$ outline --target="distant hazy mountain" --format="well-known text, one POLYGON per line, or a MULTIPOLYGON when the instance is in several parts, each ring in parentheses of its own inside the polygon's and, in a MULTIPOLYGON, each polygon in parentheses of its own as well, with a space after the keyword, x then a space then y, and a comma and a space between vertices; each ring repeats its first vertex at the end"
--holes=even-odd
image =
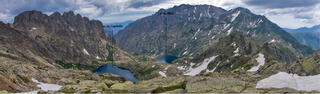
POLYGON ((320 32, 320 25, 316 25, 314 26, 309 28, 307 27, 303 27, 295 29, 286 28, 282 28, 288 32, 297 32, 301 31, 308 32, 320 32))
POLYGON ((314 26, 310 28, 304 27, 296 29, 292 29, 284 28, 284 30, 285 30, 294 36, 300 43, 310 46, 314 49, 320 49, 320 25, 315 25, 317 26, 314 26))
MULTIPOLYGON (((115 37, 118 32, 119 31, 123 29, 128 25, 133 22, 135 21, 130 20, 128 21, 123 22, 109 23, 104 23, 104 26, 111 25, 123 25, 123 27, 121 28, 116 28, 112 29, 114 30, 114 35, 115 37)), ((112 35, 110 34, 112 33, 110 28, 104 27, 105 30, 108 35, 112 35)))
POLYGON ((265 43, 270 42, 275 42, 281 50, 275 53, 279 55, 284 54, 294 54, 295 57, 304 56, 312 52, 311 48, 301 44, 292 36, 277 25, 273 23, 263 16, 254 14, 249 10, 241 7, 229 10, 227 10, 217 7, 209 5, 182 5, 167 9, 161 9, 154 14, 138 20, 132 23, 118 33, 117 38, 120 48, 132 54, 139 55, 144 54, 157 56, 158 55, 163 55, 165 50, 165 45, 166 16, 157 15, 163 12, 172 12, 175 14, 168 16, 168 45, 168 54, 180 57, 187 56, 194 56, 198 52, 203 50, 209 47, 213 44, 217 42, 222 38, 229 35, 234 31, 239 31, 247 36, 248 36, 265 43))

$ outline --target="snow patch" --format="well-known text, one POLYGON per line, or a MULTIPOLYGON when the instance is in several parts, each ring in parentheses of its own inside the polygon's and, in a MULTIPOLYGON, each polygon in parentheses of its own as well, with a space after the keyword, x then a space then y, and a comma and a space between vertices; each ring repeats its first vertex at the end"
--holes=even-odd
POLYGON ((164 77, 167 77, 165 73, 161 71, 159 71, 159 74, 164 77))
POLYGON ((204 60, 201 65, 195 68, 192 68, 193 63, 191 63, 191 65, 188 71, 186 71, 188 72, 183 75, 187 75, 194 76, 198 74, 203 70, 207 69, 208 64, 216 58, 218 56, 213 56, 205 59, 204 60))
POLYGON ((289 74, 285 72, 280 72, 278 73, 273 75, 269 77, 259 81, 258 82, 256 86, 256 88, 290 88, 295 89, 301 91, 311 91, 315 90, 320 91, 320 84, 319 80, 320 78, 320 74, 312 76, 299 76, 296 74, 289 74))
POLYGON ((181 55, 184 55, 188 53, 188 51, 186 51, 181 55))
POLYGON ((223 30, 227 29, 230 25, 231 24, 228 24, 224 26, 223 30))
POLYGON ((32 30, 37 30, 37 28, 36 27, 32 27, 32 30))
POLYGON ((199 20, 202 18, 203 14, 201 12, 200 15, 199 20))
POLYGON ((173 48, 176 48, 176 43, 174 43, 173 48))
POLYGON ((72 31, 75 31, 74 28, 70 27, 71 32, 72 31))
POLYGON ((248 70, 250 72, 256 72, 259 68, 265 64, 265 58, 263 54, 261 53, 259 53, 257 58, 256 59, 259 64, 256 66, 255 66, 248 70))
POLYGON ((38 29, 36 27, 32 27, 29 31, 33 31, 38 29))
POLYGON ((185 69, 184 66, 178 66, 177 68, 180 70, 184 70, 185 69))
POLYGON ((236 43, 234 41, 231 45, 235 47, 236 47, 236 43))
POLYGON ((211 35, 212 30, 210 30, 208 34, 208 36, 211 35))
POLYGON ((239 56, 240 55, 239 52, 239 47, 232 53, 236 54, 233 56, 239 56))
POLYGON ((215 67, 213 70, 207 72, 214 72, 220 64, 222 62, 219 62, 215 67))
MULTIPOLYGON (((37 80, 33 78, 32 77, 32 81, 37 84, 37 87, 39 87, 41 91, 57 91, 61 89, 62 87, 62 86, 55 84, 49 84, 41 82, 40 82, 37 80)), ((34 91, 28 92, 16 93, 19 94, 37 94, 39 90, 34 91)))
POLYGON ((215 38, 215 35, 214 35, 210 38, 213 39, 215 38))
POLYGON ((239 16, 240 12, 239 10, 237 13, 232 14, 231 22, 232 22, 239 16))
POLYGON ((86 49, 83 49, 83 52, 88 55, 90 55, 86 49))
POLYGON ((38 84, 37 87, 41 87, 39 88, 43 91, 56 91, 60 90, 60 89, 62 86, 55 84, 49 84, 40 82, 37 80, 33 78, 32 77, 32 81, 38 84))
POLYGON ((275 43, 276 41, 277 40, 273 39, 268 43, 275 43))
POLYGON ((258 24, 263 22, 263 20, 261 19, 259 19, 258 24))
POLYGON ((96 59, 102 59, 98 56, 96 56, 96 59))
POLYGON ((197 35, 201 30, 200 27, 194 35, 193 35, 192 39, 196 39, 195 40, 198 38, 196 37, 197 35))
POLYGON ((191 63, 190 66, 194 66, 195 64, 196 63, 191 63))
POLYGON ((168 66, 163 70, 167 71, 168 69, 171 65, 168 66))
POLYGON ((227 35, 231 34, 231 33, 233 29, 233 27, 232 27, 226 32, 228 32, 227 35))

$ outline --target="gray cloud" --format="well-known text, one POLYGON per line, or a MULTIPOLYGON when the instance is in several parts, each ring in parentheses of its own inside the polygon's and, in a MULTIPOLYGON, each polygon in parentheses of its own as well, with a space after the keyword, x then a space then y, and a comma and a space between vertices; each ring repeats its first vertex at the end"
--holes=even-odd
POLYGON ((150 7, 151 6, 160 4, 165 2, 168 0, 133 0, 129 3, 131 4, 127 7, 135 8, 148 7, 150 7))
POLYGON ((184 4, 206 4, 213 5, 229 9, 240 6, 248 8, 252 11, 258 14, 262 14, 268 16, 270 19, 283 26, 288 27, 310 26, 316 24, 320 23, 320 12, 318 11, 320 8, 320 0, 0 0, 1 5, 0 8, 0 20, 6 22, 12 22, 14 17, 18 14, 24 11, 31 10, 37 10, 41 11, 45 13, 51 13, 56 11, 60 12, 64 12, 72 10, 76 13, 80 13, 81 15, 86 16, 92 19, 97 19, 109 23, 113 22, 117 22, 129 20, 134 20, 145 16, 150 15, 158 10, 157 8, 168 8, 175 5, 184 4), (304 19, 304 22, 299 21, 304 19))
POLYGON ((244 0, 244 3, 248 5, 257 6, 267 8, 286 8, 303 7, 308 7, 313 6, 319 3, 320 3, 320 0, 244 0))
POLYGON ((295 15, 294 17, 302 19, 313 19, 312 15, 295 15))
POLYGON ((37 10, 45 12, 49 12, 60 11, 70 10, 74 8, 73 4, 69 3, 64 0, 4 0, 0 2, 4 5, 0 6, 0 12, 3 13, 11 14, 15 15, 24 11, 29 10, 37 10))
POLYGON ((125 1, 121 0, 1 0, 0 2, 2 5, 0 8, 0 19, 4 21, 12 21, 13 17, 11 17, 9 20, 9 16, 15 16, 16 15, 23 12, 24 11, 33 10, 37 10, 41 11, 45 13, 49 13, 57 11, 60 12, 64 12, 72 10, 85 16, 89 16, 91 18, 95 18, 105 16, 112 13, 113 12, 118 12, 125 11, 130 8, 136 9, 145 7, 149 7, 163 3, 164 3, 168 0, 129 0, 125 1))

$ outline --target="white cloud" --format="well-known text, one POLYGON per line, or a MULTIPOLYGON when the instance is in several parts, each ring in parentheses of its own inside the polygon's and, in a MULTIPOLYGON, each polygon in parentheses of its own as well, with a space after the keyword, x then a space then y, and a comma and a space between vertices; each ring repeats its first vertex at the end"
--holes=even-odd
POLYGON ((13 15, 8 14, 4 13, 0 13, 0 20, 4 22, 9 22, 13 19, 12 18, 13 15))
MULTIPOLYGON (((261 15, 265 15, 269 19, 282 27, 296 28, 300 27, 316 25, 320 23, 320 11, 317 11, 320 9, 320 5, 310 4, 314 6, 306 7, 298 7, 270 8, 262 6, 253 5, 247 4, 246 0, 2 0, 0 3, 4 4, 0 8, 0 20, 6 22, 12 22, 15 15, 27 10, 39 10, 47 14, 49 14, 55 11, 64 12, 72 10, 82 15, 87 16, 91 19, 96 19, 100 20, 105 23, 126 21, 127 20, 133 20, 141 18, 152 14, 162 8, 166 9, 172 7, 176 5, 185 4, 197 5, 202 4, 212 5, 223 8, 228 10, 233 8, 240 7, 244 7, 250 9, 254 13, 261 15)), ((297 3, 293 3, 289 6, 294 6, 292 5, 297 3)))

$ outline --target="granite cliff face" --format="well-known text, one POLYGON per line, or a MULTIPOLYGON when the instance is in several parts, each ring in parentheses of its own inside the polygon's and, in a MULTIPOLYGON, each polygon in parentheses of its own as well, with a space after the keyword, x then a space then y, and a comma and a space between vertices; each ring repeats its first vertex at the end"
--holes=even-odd
POLYGON ((106 46, 111 44, 108 42, 108 38, 105 33, 101 22, 96 20, 90 20, 86 17, 82 17, 80 14, 75 15, 72 11, 65 13, 61 15, 60 13, 56 12, 49 16, 38 11, 27 11, 22 13, 15 17, 15 20, 11 27, 21 31, 24 31, 33 39, 40 45, 44 47, 44 52, 39 52, 36 54, 40 54, 45 57, 54 61, 73 62, 77 62, 85 64, 89 64, 91 63, 90 59, 100 59, 108 57, 108 51, 106 46))
POLYGON ((239 31, 244 33, 253 38, 263 42, 269 42, 273 41, 277 42, 285 48, 290 50, 296 57, 302 56, 306 56, 314 51, 309 47, 299 44, 297 40, 288 33, 283 30, 278 26, 270 21, 265 17, 260 15, 256 15, 252 13, 247 9, 243 8, 237 8, 229 10, 225 10, 221 8, 213 6, 207 5, 180 5, 172 8, 159 10, 158 12, 152 15, 138 20, 134 22, 129 25, 123 30, 118 33, 117 38, 120 48, 132 54, 137 55, 145 54, 158 56, 164 54, 165 46, 165 37, 166 21, 168 21, 168 29, 167 34, 168 42, 167 46, 168 46, 169 55, 172 55, 180 57, 187 56, 192 56, 199 51, 208 47, 212 44, 218 41, 219 39, 229 35, 234 31, 239 31), (165 15, 158 15, 162 12, 173 12, 175 15, 167 15, 168 20, 165 15))

